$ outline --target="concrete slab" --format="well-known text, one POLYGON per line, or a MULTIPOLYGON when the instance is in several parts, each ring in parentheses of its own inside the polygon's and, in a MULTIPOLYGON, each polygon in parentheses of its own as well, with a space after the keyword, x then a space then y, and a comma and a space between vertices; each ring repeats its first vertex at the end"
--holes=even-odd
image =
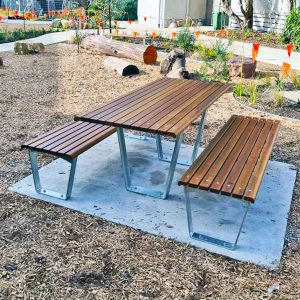
POLYGON ((284 98, 292 103, 296 104, 300 102, 300 90, 295 90, 291 91, 283 91, 282 94, 284 98))
MULTIPOLYGON (((10 190, 37 199, 101 217, 107 220, 139 229, 152 234, 159 235, 196 246, 235 259, 253 263, 273 269, 278 267, 281 257, 293 190, 296 176, 296 169, 291 165, 278 162, 270 161, 255 205, 251 205, 237 248, 233 251, 228 250, 191 239, 188 234, 184 196, 182 187, 177 186, 177 181, 186 168, 178 164, 171 193, 167 201, 143 196, 125 191, 117 139, 115 134, 79 157, 73 192, 73 196, 69 201, 65 201, 36 194, 33 185, 32 176, 28 176, 14 185, 10 190)), ((232 239, 236 232, 229 236, 231 230, 237 230, 242 214, 237 200, 225 199, 219 200, 216 195, 202 194, 196 198, 192 195, 196 226, 201 226, 205 233, 215 235, 219 238, 232 239)), ((145 185, 154 188, 159 188, 163 186, 169 164, 157 160, 155 140, 150 139, 146 141, 127 138, 126 140, 134 183, 145 185)), ((42 182, 46 183, 47 187, 52 189, 63 188, 66 183, 69 164, 59 159, 41 169, 42 182)), ((191 146, 183 145, 179 155, 186 158, 192 151, 191 146)), ((173 145, 171 142, 164 142, 165 153, 170 153, 173 145)))

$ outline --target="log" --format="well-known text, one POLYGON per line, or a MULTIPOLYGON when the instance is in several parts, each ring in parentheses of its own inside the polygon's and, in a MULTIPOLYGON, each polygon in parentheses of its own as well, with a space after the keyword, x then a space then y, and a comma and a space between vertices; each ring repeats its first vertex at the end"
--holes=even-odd
POLYGON ((104 60, 104 65, 106 68, 115 70, 122 76, 127 76, 139 74, 139 70, 137 66, 130 63, 122 59, 115 57, 109 57, 104 60))
POLYGON ((155 47, 151 45, 147 46, 136 44, 132 44, 109 39, 102 35, 95 36, 89 36, 83 39, 81 46, 84 49, 94 54, 99 54, 118 57, 121 58, 127 58, 143 62, 146 64, 154 64, 157 59, 157 51, 155 47))

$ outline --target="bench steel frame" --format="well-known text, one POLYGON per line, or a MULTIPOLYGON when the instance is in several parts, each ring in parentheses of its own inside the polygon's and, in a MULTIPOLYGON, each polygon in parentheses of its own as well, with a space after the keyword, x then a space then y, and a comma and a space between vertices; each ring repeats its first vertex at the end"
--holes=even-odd
MULTIPOLYGON (((178 160, 178 164, 187 166, 191 166, 192 164, 196 159, 198 155, 200 144, 202 141, 203 134, 207 111, 204 111, 199 121, 198 129, 194 144, 194 146, 192 156, 190 161, 188 160, 178 160)), ((156 140, 158 156, 159 160, 167 162, 171 162, 172 158, 172 157, 163 154, 163 148, 162 146, 161 135, 159 134, 156 135, 156 140)))
POLYGON ((203 193, 204 198, 206 193, 210 193, 209 191, 205 191, 185 186, 184 189, 186 200, 186 208, 187 214, 188 228, 190 237, 194 239, 199 241, 208 243, 222 247, 227 249, 234 250, 236 247, 238 240, 240 236, 241 232, 243 226, 249 209, 250 203, 251 202, 240 199, 236 199, 236 200, 240 200, 244 202, 246 205, 242 218, 241 224, 240 224, 237 235, 234 241, 235 242, 230 242, 219 239, 206 235, 199 233, 194 231, 193 226, 193 221, 191 203, 189 195, 189 192, 194 192, 203 193))
POLYGON ((67 190, 65 194, 47 189, 42 187, 40 177, 37 158, 38 151, 36 151, 29 149, 29 155, 31 166, 34 183, 35 189, 37 193, 60 199, 65 200, 69 199, 71 196, 74 180, 76 168, 77 161, 77 157, 72 159, 71 158, 59 157, 67 161, 71 164, 71 167, 68 181, 67 190))
POLYGON ((181 144, 184 136, 183 134, 179 135, 176 139, 172 157, 165 186, 165 187, 162 191, 158 190, 151 189, 140 186, 133 185, 131 180, 130 171, 127 153, 125 140, 124 133, 124 129, 118 126, 117 131, 121 158, 124 176, 125 176, 125 185, 127 190, 133 192, 153 197, 158 198, 165 199, 169 194, 173 178, 181 144))

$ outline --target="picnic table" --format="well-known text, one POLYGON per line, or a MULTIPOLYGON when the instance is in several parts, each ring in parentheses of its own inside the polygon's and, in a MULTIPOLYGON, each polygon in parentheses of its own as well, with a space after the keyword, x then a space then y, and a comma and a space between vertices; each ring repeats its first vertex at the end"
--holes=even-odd
POLYGON ((203 82, 196 80, 185 80, 164 78, 151 83, 116 99, 113 101, 97 109, 82 116, 75 117, 76 120, 111 126, 117 129, 118 138, 124 175, 125 179, 126 189, 133 192, 159 198, 165 199, 169 194, 178 158, 180 147, 183 140, 185 130, 196 120, 201 116, 199 127, 195 142, 192 161, 197 157, 200 139, 201 139, 206 111, 213 103, 231 87, 232 85, 218 82, 203 82), (129 129, 147 133, 151 133, 157 136, 158 159, 170 161, 170 165, 166 182, 165 187, 163 191, 150 189, 142 186, 133 185, 131 179, 124 133, 124 129, 129 129), (175 143, 172 157, 169 159, 163 155, 160 136, 163 135, 175 138, 175 143))

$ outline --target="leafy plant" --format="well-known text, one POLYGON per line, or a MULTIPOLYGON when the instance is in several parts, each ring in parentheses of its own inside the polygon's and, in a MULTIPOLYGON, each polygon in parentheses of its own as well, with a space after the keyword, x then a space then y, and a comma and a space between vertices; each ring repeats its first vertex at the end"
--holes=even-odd
POLYGON ((233 92, 236 96, 240 98, 244 96, 248 96, 250 95, 248 86, 245 84, 241 82, 237 84, 233 87, 233 92))
POLYGON ((251 83, 249 87, 249 91, 250 95, 249 100, 250 104, 255 105, 257 104, 258 92, 258 86, 256 84, 252 83, 251 83))
POLYGON ((191 34, 188 28, 184 28, 184 29, 180 31, 177 35, 176 42, 177 46, 189 52, 193 52, 195 48, 195 38, 194 34, 191 34))
POLYGON ((284 98, 281 92, 282 91, 280 91, 277 89, 276 88, 273 92, 274 101, 277 107, 278 106, 282 106, 284 101, 284 98))
POLYGON ((267 74, 264 78, 264 83, 266 87, 270 87, 272 84, 272 79, 270 75, 271 74, 267 74))
POLYGON ((281 78, 277 78, 275 84, 275 86, 278 91, 282 91, 283 90, 285 85, 284 84, 283 80, 281 78))
POLYGON ((293 86, 295 89, 299 89, 300 87, 300 77, 298 73, 297 72, 293 72, 291 76, 293 86))
POLYGON ((300 8, 296 8, 298 9, 293 9, 287 17, 285 23, 284 29, 282 35, 282 40, 284 44, 292 43, 295 45, 295 49, 300 52, 300 8))

